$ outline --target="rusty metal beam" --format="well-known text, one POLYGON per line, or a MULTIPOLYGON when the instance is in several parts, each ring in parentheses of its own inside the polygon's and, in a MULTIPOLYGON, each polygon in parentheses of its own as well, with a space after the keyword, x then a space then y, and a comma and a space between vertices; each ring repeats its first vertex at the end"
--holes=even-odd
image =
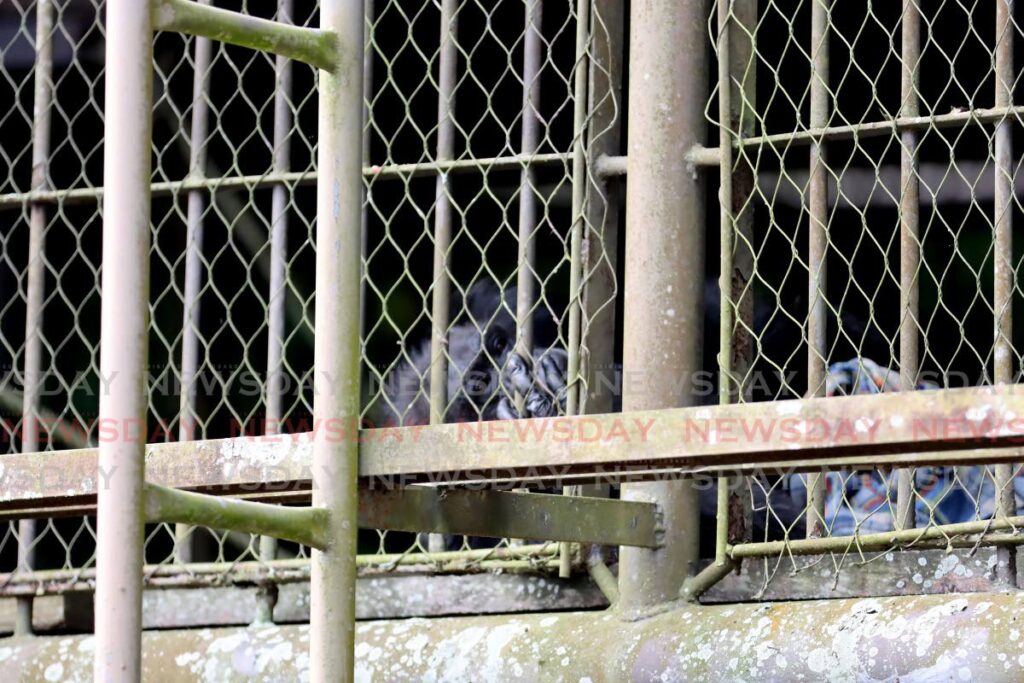
MULTIPOLYGON (((1024 607, 1024 594, 976 594, 680 607, 641 621, 627 622, 605 612, 550 613, 427 620, 371 621, 357 625, 355 670, 359 679, 421 680, 439 677, 473 680, 776 680, 974 680, 993 682, 1019 680, 1019 634, 1012 624, 1024 607)), ((304 656, 309 627, 295 626, 146 632, 143 639, 143 679, 166 681, 300 680, 308 675, 309 659, 304 656)), ((55 636, 5 640, 4 673, 13 680, 34 681, 88 679, 92 636, 55 636)))

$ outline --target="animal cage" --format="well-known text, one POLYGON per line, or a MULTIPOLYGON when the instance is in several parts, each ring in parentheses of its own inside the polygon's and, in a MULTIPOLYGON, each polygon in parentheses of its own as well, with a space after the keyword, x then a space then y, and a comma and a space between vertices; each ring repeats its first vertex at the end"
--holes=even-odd
POLYGON ((1024 536, 1024 402, 1019 393, 1021 240, 1013 241, 1020 173, 1017 39, 1022 15, 1011 0, 877 3, 822 0, 277 0, 13 0, 0 8, 0 362, 3 366, 0 483, 0 660, 23 680, 493 680, 948 680, 1015 680, 1019 666, 1017 547, 1024 536))

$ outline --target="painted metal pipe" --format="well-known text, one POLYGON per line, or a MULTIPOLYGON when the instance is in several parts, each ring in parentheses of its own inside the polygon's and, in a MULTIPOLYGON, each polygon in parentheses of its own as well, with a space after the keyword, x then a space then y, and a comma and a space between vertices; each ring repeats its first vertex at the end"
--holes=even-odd
MULTIPOLYGON (((994 275, 994 290, 993 307, 995 316, 994 355, 994 381, 998 384, 1014 383, 1014 360, 1012 311, 1016 276, 1013 253, 1014 169, 1012 132, 1013 120, 1006 118, 996 124, 994 146, 994 249, 993 253, 994 275)), ((1006 108, 1012 105, 1016 72, 1014 68, 1014 34, 1018 30, 1013 21, 1013 0, 996 0, 995 94, 996 108, 1006 108)), ((1014 465, 1000 464, 994 467, 994 481, 996 492, 996 517, 1007 517, 1016 514, 1016 499, 1013 485, 1014 465)), ((1007 548, 1000 553, 1002 578, 1009 584, 1015 583, 1016 577, 1014 557, 1007 548)))
MULTIPOLYGON (((733 92, 731 75, 732 67, 730 40, 731 16, 731 0, 717 0, 718 107, 718 116, 720 159, 719 215, 720 245, 719 284, 720 292, 718 365, 719 369, 719 404, 733 403, 733 312, 733 268, 734 246, 733 190, 732 101, 733 92)), ((731 488, 729 476, 718 477, 717 486, 715 567, 722 568, 730 564, 727 555, 729 524, 729 500, 731 488)))
MULTIPOLYGON (((582 325, 583 305, 583 237, 586 230, 586 199, 589 193, 589 182, 585 141, 588 111, 587 89, 589 74, 590 24, 589 12, 592 0, 578 0, 576 7, 576 55, 574 79, 574 106, 572 195, 569 261, 570 270, 569 295, 569 306, 566 413, 570 415, 580 414, 581 398, 586 389, 581 371, 581 361, 583 353, 582 325)), ((562 544, 560 551, 560 577, 567 578, 571 575, 572 551, 570 544, 562 544)), ((577 495, 582 492, 575 486, 564 486, 562 495, 577 495)), ((538 17, 536 31, 540 30, 538 17)))
POLYGON ((134 0, 107 0, 106 15, 105 131, 117 131, 104 137, 104 185, 108 192, 103 205, 103 250, 100 370, 103 377, 112 378, 99 400, 100 424, 114 428, 99 444, 99 468, 107 475, 98 493, 94 679, 99 682, 140 680, 143 541, 143 492, 147 399, 146 370, 148 350, 151 148, 153 79, 152 55, 153 43, 152 5, 134 0))
MULTIPOLYGON (((40 432, 44 424, 40 417, 40 397, 43 381, 42 372, 43 310, 45 291, 45 274, 44 263, 47 210, 45 204, 33 203, 30 208, 24 351, 21 449, 24 454, 40 450, 40 432)), ((37 0, 36 11, 33 124, 32 153, 32 191, 44 191, 50 188, 49 176, 51 125, 51 115, 53 100, 53 59, 54 5, 52 0, 37 0)), ((18 524, 18 567, 28 572, 33 568, 37 533, 37 519, 21 519, 18 524)), ((32 598, 26 597, 18 599, 15 623, 15 634, 22 635, 32 633, 32 598)))
MULTIPOLYGON (((827 278, 826 267, 828 243, 828 174, 824 142, 813 142, 810 149, 808 207, 809 221, 808 262, 807 381, 807 397, 824 396, 827 367, 827 319, 826 298, 827 278)), ((830 111, 829 68, 829 16, 832 0, 812 0, 811 37, 812 72, 810 87, 810 126, 814 128, 827 126, 830 111)), ((807 480, 808 506, 806 517, 806 533, 809 538, 823 536, 825 523, 825 473, 810 473, 807 480)))
POLYGON ((310 676, 313 683, 353 679, 355 599, 358 510, 358 440, 353 435, 360 416, 360 344, 358 318, 360 307, 362 173, 364 6, 362 0, 322 0, 320 8, 321 29, 337 34, 336 73, 320 70, 320 91, 317 205, 317 232, 314 376, 314 421, 344 427, 344 435, 320 429, 313 442, 313 505, 328 509, 326 549, 312 553, 310 637, 310 676))
MULTIPOLYGON (((365 165, 362 170, 364 177, 405 181, 412 178, 426 177, 441 173, 457 174, 478 173, 483 169, 494 171, 518 170, 525 164, 540 166, 564 166, 571 159, 571 155, 563 152, 551 152, 527 156, 517 154, 471 159, 459 159, 446 162, 433 161, 397 164, 365 165)), ((273 173, 209 178, 204 180, 186 179, 152 183, 153 197, 165 196, 194 188, 213 190, 241 189, 249 191, 281 184, 297 187, 314 185, 318 180, 317 172, 299 171, 287 173, 273 173)), ((81 188, 7 193, 0 194, 0 209, 21 208, 29 202, 70 205, 94 201, 103 197, 104 187, 81 188)))
POLYGON ((262 533, 316 548, 323 548, 326 511, 317 508, 280 506, 181 490, 147 483, 144 487, 145 491, 144 507, 146 521, 150 523, 173 522, 250 533, 262 533))
MULTIPOLYGON (((733 249, 730 279, 733 322, 730 344, 732 383, 731 400, 746 403, 752 402, 752 370, 757 342, 754 336, 754 287, 751 283, 754 276, 756 243, 754 234, 755 202, 751 199, 757 183, 756 158, 736 142, 757 133, 757 57, 755 46, 759 14, 758 0, 749 0, 742 3, 732 3, 728 54, 730 63, 730 122, 735 150, 732 168, 732 195, 733 249)), ((730 484, 729 515, 742 518, 734 520, 731 542, 750 541, 753 533, 751 496, 730 484)))
MULTIPOLYGON (((285 381, 286 306, 288 292, 287 261, 288 213, 289 191, 284 185, 277 185, 273 188, 270 231, 270 271, 267 318, 268 324, 265 401, 265 434, 279 434, 284 416, 283 397, 285 381)), ((293 120, 291 105, 292 79, 291 59, 278 55, 275 60, 275 77, 273 147, 273 172, 286 173, 290 166, 291 135, 293 120)), ((262 535, 259 540, 259 558, 264 561, 273 561, 277 552, 277 538, 262 535)), ((293 0, 279 0, 276 21, 292 24, 293 0)), ((262 596, 261 617, 271 620, 273 595, 269 592, 262 596)))
MULTIPOLYGON (((901 308, 899 366, 900 370, 900 387, 902 391, 915 391, 920 367, 919 284, 921 253, 919 232, 920 210, 920 185, 918 173, 918 153, 919 133, 915 130, 906 130, 901 133, 900 249, 900 288, 901 308)), ((919 115, 918 83, 919 79, 921 16, 916 0, 904 0, 901 36, 901 117, 915 117, 919 115)), ((916 523, 915 503, 913 487, 914 472, 910 469, 899 469, 897 473, 897 499, 894 525, 896 529, 912 528, 916 523)))
POLYGON ((321 69, 332 71, 343 66, 337 62, 337 52, 336 37, 331 32, 289 25, 207 5, 188 0, 154 0, 154 23, 159 31, 175 31, 192 35, 208 37, 226 43, 299 60, 321 69))
MULTIPOLYGON (((451 240, 452 208, 447 173, 439 173, 436 179, 434 217, 434 252, 431 310, 432 331, 430 383, 430 424, 443 424, 448 401, 447 390, 448 379, 447 338, 449 324, 450 294, 449 252, 451 240)), ((450 161, 454 154, 455 126, 455 106, 454 91, 456 80, 457 50, 457 0, 444 0, 441 4, 438 94, 438 112, 436 162, 450 161)))
MULTIPOLYGON (((451 277, 449 270, 449 256, 452 228, 452 205, 448 173, 439 173, 435 181, 433 284, 431 294, 430 424, 444 424, 449 397, 447 393, 448 379, 448 330, 450 325, 451 277)), ((456 0, 443 0, 441 4, 439 61, 436 162, 450 161, 454 155, 455 129, 455 87, 456 81, 458 22, 456 0)), ((428 539, 428 551, 441 553, 445 548, 445 540, 442 534, 429 534, 428 539)))
MULTIPOLYGON (((579 269, 580 294, 579 355, 579 389, 569 396, 576 402, 574 414, 604 414, 612 412, 614 393, 612 389, 615 357, 617 276, 620 197, 619 184, 600 173, 600 160, 619 153, 622 121, 620 116, 624 45, 625 6, 618 0, 592 0, 590 8, 590 28, 584 41, 577 41, 577 58, 586 58, 588 79, 585 91, 588 104, 584 110, 586 178, 587 188, 583 204, 582 245, 579 269)), ((607 484, 566 486, 562 491, 585 496, 608 497, 611 489, 607 484)), ((563 544, 560 548, 560 574, 564 576, 571 572, 571 547, 563 544)), ((604 591, 613 589, 618 600, 617 578, 602 575, 604 591)))
MULTIPOLYGON (((201 312, 199 298, 205 269, 202 254, 206 200, 205 193, 198 189, 190 189, 187 195, 185 266, 183 300, 183 316, 178 441, 187 441, 204 437, 205 431, 200 426, 195 402, 199 369, 201 365, 199 332, 201 312)), ((189 177, 201 180, 206 177, 206 166, 209 106, 208 94, 212 44, 208 38, 196 37, 194 45, 194 67, 189 159, 189 177)), ((182 563, 195 562, 193 526, 180 524, 175 526, 175 561, 182 563)), ((211 0, 198 0, 208 5, 211 0)))
MULTIPOLYGON (((685 0, 669 3, 658 0, 636 0, 631 4, 630 77, 629 181, 626 192, 626 242, 623 371, 643 380, 623 387, 623 412, 690 405, 696 402, 690 382, 700 368, 703 327, 704 219, 704 183, 688 171, 684 153, 705 137, 704 103, 708 71, 705 22, 691 20, 706 15, 706 0, 685 0)), ((642 611, 677 598, 685 578, 695 571, 698 557, 699 512, 697 490, 679 481, 622 486, 622 499, 655 502, 662 507, 666 532, 665 547, 659 550, 621 548, 619 588, 622 609, 642 611)))
MULTIPOLYGON (((578 612, 360 622, 357 628, 358 655, 355 664, 359 680, 484 680, 572 681, 747 680, 786 681, 811 680, 969 680, 998 682, 1019 680, 1020 637, 1011 625, 1024 607, 1024 596, 1014 593, 977 594, 685 606, 633 623, 606 612, 578 612)), ((172 683, 197 681, 304 680, 314 669, 302 652, 312 630, 305 624, 279 627, 170 630, 145 633, 144 678, 172 683)), ((47 681, 57 672, 66 680, 88 679, 88 653, 95 643, 91 635, 10 639, 6 643, 5 672, 18 680, 47 681)))
POLYGON ((614 392, 609 388, 615 359, 616 313, 619 220, 621 196, 619 183, 601 174, 601 161, 620 153, 625 8, 621 0, 593 0, 591 11, 591 43, 590 50, 586 141, 586 159, 590 167, 588 174, 592 189, 585 203, 587 240, 583 266, 583 281, 581 373, 586 382, 586 390, 579 393, 579 413, 604 414, 612 412, 614 392))
MULTIPOLYGON (((529 362, 533 356, 533 314, 536 303, 535 284, 535 234, 537 227, 537 199, 534 167, 525 164, 520 171, 516 282, 517 289, 516 310, 516 351, 529 362)), ((520 153, 524 155, 536 154, 541 140, 541 122, 539 116, 541 91, 542 3, 538 0, 523 0, 524 14, 520 153)), ((525 396, 515 395, 516 407, 522 412, 525 401, 525 396)))
POLYGON ((583 390, 580 372, 581 343, 583 234, 585 229, 585 207, 588 190, 586 147, 586 125, 588 113, 587 89, 590 37, 590 0, 578 0, 576 8, 576 56, 574 80, 573 176, 572 191, 572 224, 570 240, 569 326, 567 348, 568 353, 567 372, 568 388, 566 412, 571 415, 578 414, 579 396, 583 390))

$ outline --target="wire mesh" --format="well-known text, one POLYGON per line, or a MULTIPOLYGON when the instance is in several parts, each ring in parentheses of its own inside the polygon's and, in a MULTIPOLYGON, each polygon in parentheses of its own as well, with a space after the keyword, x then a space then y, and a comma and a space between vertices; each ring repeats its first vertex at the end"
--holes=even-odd
MULTIPOLYGON (((618 108, 610 91, 576 107, 588 79, 608 79, 592 61, 590 21, 578 32, 578 2, 379 1, 367 4, 363 361, 366 426, 426 422, 435 406, 435 421, 560 414, 586 408, 586 340, 595 315, 614 308, 614 286, 587 289, 593 279, 615 282, 614 256, 603 251, 602 186, 590 174, 583 137, 593 144, 615 128, 590 129, 592 107, 618 108), (442 391, 431 393, 431 368, 441 365, 442 391), (437 305, 443 289, 449 305, 437 305)), ((157 34, 155 52, 149 442, 302 432, 311 430, 317 101, 315 69, 256 52, 175 34, 157 34)), ((38 451, 95 445, 99 395, 105 383, 98 370, 103 101, 102 0, 21 0, 0 6, 0 94, 11 103, 0 116, 0 263, 3 436, 8 453, 23 449, 29 263, 37 257, 43 266, 43 295, 39 309, 40 370, 38 451), (33 180, 34 91, 43 71, 36 58, 45 39, 53 44, 52 94, 44 103, 52 118, 42 184, 33 180), (53 11, 53 32, 36 37, 38 10, 45 2, 53 11), (45 214, 41 249, 30 251, 31 215, 45 214)), ((271 569, 281 578, 308 554, 306 548, 218 530, 159 524, 146 527, 147 582, 158 585, 181 562, 199 583, 243 580, 271 569)), ((56 591, 93 580, 96 520, 88 517, 42 520, 32 529, 6 522, 0 545, 0 566, 8 593, 30 584, 56 591)), ((436 568, 549 568, 557 547, 448 537, 432 544, 422 535, 365 530, 360 537, 363 571, 389 571, 412 562, 436 568)), ((315 1, 260 3, 216 0, 216 6, 309 26, 318 24, 315 1)))
MULTIPOLYGON (((858 3, 770 1, 749 4, 720 2, 709 18, 709 34, 720 61, 719 12, 725 12, 731 41, 726 78, 719 81, 708 103, 708 120, 725 134, 732 151, 731 241, 732 289, 724 293, 731 319, 720 353, 734 362, 728 378, 735 387, 734 401, 752 402, 876 392, 947 389, 1016 381, 1019 353, 1012 343, 1018 324, 1011 312, 1020 302, 1020 250, 1012 247, 1010 227, 1018 213, 1019 158, 1011 152, 1020 113, 1013 105, 1017 80, 1012 45, 1020 34, 1019 14, 1011 3, 947 2, 858 3), (730 121, 720 116, 716 98, 729 88, 730 121)), ((874 561, 896 548, 972 546, 1012 538, 1016 524, 997 534, 983 525, 972 534, 942 526, 1019 515, 1024 487, 1019 468, 973 466, 898 470, 879 468, 748 478, 738 492, 754 510, 753 532, 731 542, 764 542, 765 578, 826 563, 836 575, 846 566, 874 561), (910 537, 872 539, 868 535, 912 528, 910 537), (805 537, 845 538, 838 546, 805 541, 805 537), (796 556, 809 550, 821 556, 808 561, 796 556)))

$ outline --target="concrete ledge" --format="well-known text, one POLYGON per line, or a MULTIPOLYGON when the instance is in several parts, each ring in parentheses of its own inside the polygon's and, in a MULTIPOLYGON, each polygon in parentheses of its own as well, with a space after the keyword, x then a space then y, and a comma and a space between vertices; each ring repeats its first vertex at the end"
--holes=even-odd
MULTIPOLYGON (((545 614, 365 622, 357 626, 357 679, 363 681, 418 680, 632 681, 687 680, 746 681, 972 680, 989 682, 1018 680, 1024 661, 1021 630, 1024 595, 987 593, 955 596, 945 595, 780 603, 680 607, 640 622, 624 622, 611 612, 545 614)), ((308 680, 308 625, 147 632, 144 636, 144 676, 147 680, 194 681, 308 680)), ((90 681, 92 676, 92 636, 19 638, 0 641, 0 664, 8 681, 90 681)))

